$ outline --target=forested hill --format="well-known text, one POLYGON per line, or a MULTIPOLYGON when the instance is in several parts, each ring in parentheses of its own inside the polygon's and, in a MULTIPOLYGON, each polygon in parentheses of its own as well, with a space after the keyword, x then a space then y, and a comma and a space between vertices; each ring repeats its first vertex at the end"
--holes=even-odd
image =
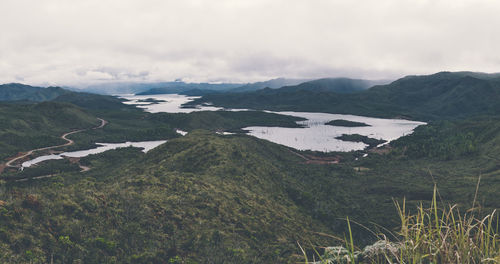
MULTIPOLYGON (((399 225, 392 198, 400 200, 405 197, 409 209, 431 199, 433 186, 429 170, 439 187, 445 203, 449 201, 467 206, 472 202, 477 182, 476 175, 482 174, 480 190, 477 197, 486 212, 498 208, 498 159, 500 136, 497 120, 479 120, 456 124, 443 122, 437 126, 423 127, 413 135, 393 144, 393 152, 386 155, 371 154, 358 162, 333 165, 306 164, 302 158, 283 146, 244 135, 221 136, 209 131, 194 130, 184 137, 173 139, 146 154, 134 149, 115 150, 81 159, 82 163, 94 169, 84 173, 68 172, 55 177, 24 182, 8 182, 0 196, 2 203, 0 238, 1 260, 7 263, 18 263, 33 258, 49 263, 52 257, 55 263, 108 263, 114 261, 120 263, 223 263, 293 263, 304 260, 298 254, 297 242, 309 247, 313 245, 335 245, 341 242, 321 236, 317 232, 343 237, 346 231, 345 216, 371 228, 375 222, 391 230, 399 225)), ((374 237, 356 224, 353 228, 355 242, 361 245, 374 237)))
POLYGON ((123 100, 112 96, 70 91, 59 87, 47 87, 49 88, 31 86, 17 83, 12 83, 10 84, 6 84, 0 85, 0 102, 6 102, 27 103, 51 101, 70 103, 90 110, 117 109, 132 108, 132 106, 122 104, 123 100))
POLYGON ((237 108, 245 108, 275 110, 311 111, 360 115, 382 117, 405 117, 423 120, 448 119, 464 118, 479 115, 500 114, 500 75, 468 72, 441 72, 432 75, 420 76, 408 76, 386 85, 378 85, 367 90, 351 93, 344 93, 320 86, 315 88, 311 83, 300 84, 308 89, 300 89, 296 88, 292 89, 288 87, 276 90, 266 89, 254 92, 225 94, 210 94, 190 104, 199 104, 205 102, 210 102, 218 106, 237 108))
POLYGON ((323 78, 302 83, 297 85, 291 86, 286 86, 274 91, 277 93, 303 91, 325 92, 346 93, 350 93, 362 91, 367 89, 378 83, 377 81, 364 80, 360 79, 340 78, 323 78))
POLYGON ((71 92, 58 87, 51 87, 47 88, 37 87, 16 83, 12 83, 10 84, 6 84, 0 85, 0 101, 18 101, 22 100, 33 101, 44 101, 51 100, 61 95, 67 93, 71 92))

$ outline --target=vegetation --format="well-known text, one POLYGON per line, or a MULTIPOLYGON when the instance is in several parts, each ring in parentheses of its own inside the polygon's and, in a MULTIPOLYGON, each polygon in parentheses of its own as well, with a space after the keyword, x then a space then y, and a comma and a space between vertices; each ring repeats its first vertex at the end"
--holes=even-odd
POLYGON ((298 158, 277 145, 246 136, 218 136, 210 132, 194 131, 187 136, 173 140, 145 155, 134 149, 124 149, 107 152, 95 157, 90 157, 84 162, 94 168, 86 173, 65 173, 42 181, 12 182, 3 185, 1 199, 3 203, 1 221, 4 228, 0 242, 3 262, 48 262, 52 259, 57 263, 79 261, 89 263, 117 262, 122 263, 140 263, 161 262, 166 260, 205 263, 237 262, 242 263, 260 260, 267 262, 286 262, 295 250, 295 240, 301 237, 308 237, 319 243, 328 243, 326 239, 317 239, 308 230, 313 228, 325 232, 329 229, 321 225, 301 210, 288 196, 282 185, 283 161, 295 162, 298 158))
POLYGON ((160 100, 153 98, 148 98, 144 99, 140 99, 136 101, 139 102, 143 102, 147 103, 156 104, 163 102, 167 102, 164 100, 160 100))
POLYGON ((62 173, 67 172, 77 172, 81 171, 80 167, 75 163, 73 163, 65 159, 61 160, 51 160, 43 162, 36 166, 25 168, 20 172, 16 171, 12 171, 2 174, 2 179, 9 181, 14 181, 18 180, 22 181, 26 180, 41 179, 62 173))
POLYGON ((374 148, 375 147, 386 142, 388 142, 384 140, 371 138, 369 137, 357 134, 353 134, 347 135, 349 134, 344 134, 335 138, 341 140, 345 141, 358 142, 362 142, 368 145, 368 149, 374 148))
MULTIPOLYGON (((403 152, 404 147, 394 144, 392 152, 385 155, 371 155, 357 162, 348 160, 339 165, 305 165, 303 160, 285 147, 244 135, 220 136, 208 131, 193 130, 187 136, 173 139, 145 155, 133 148, 116 150, 85 158, 80 162, 93 169, 85 173, 66 172, 47 179, 2 184, 0 200, 4 201, 5 214, 1 220, 5 230, 0 247, 5 252, 3 261, 18 262, 30 259, 49 262, 52 257, 55 263, 81 260, 86 263, 98 263, 114 261, 124 263, 145 263, 166 260, 189 262, 286 262, 294 260, 297 252, 296 241, 310 241, 315 245, 335 245, 335 239, 320 236, 315 232, 339 235, 348 231, 343 220, 347 216, 354 221, 375 230, 374 222, 389 230, 399 225, 391 197, 406 197, 407 208, 432 202, 433 190, 428 184, 434 180, 441 186, 440 193, 444 203, 454 201, 462 208, 472 201, 477 182, 477 175, 482 171, 481 185, 476 200, 476 208, 480 203, 482 212, 486 213, 498 207, 497 195, 498 185, 498 161, 483 160, 483 156, 500 150, 489 148, 500 140, 499 133, 478 143, 478 151, 472 156, 466 155, 447 160, 408 156, 403 152), (34 199, 40 207, 30 207, 34 199)), ((371 244, 379 238, 353 224, 352 235, 358 246, 371 244)))
POLYGON ((196 129, 204 129, 214 131, 236 131, 241 132, 241 128, 249 126, 275 126, 296 128, 302 126, 295 122, 306 120, 299 117, 281 115, 257 111, 238 111, 234 112, 230 111, 208 111, 206 112, 194 112, 187 114, 166 114, 162 113, 149 116, 155 122, 160 122, 167 123, 186 131, 190 131, 196 129))
POLYGON ((88 128, 97 126, 99 122, 95 117, 83 110, 70 104, 64 103, 45 102, 37 104, 14 104, 0 103, 0 138, 0 161, 21 151, 26 151, 31 149, 60 144, 64 144, 66 142, 59 137, 64 133, 74 130, 88 128))
MULTIPOLYGON (((351 232, 349 238, 344 240, 346 247, 341 246, 327 248, 321 258, 320 263, 500 263, 500 231, 498 225, 498 215, 495 211, 486 215, 477 212, 477 208, 472 208, 465 213, 460 212, 457 205, 450 206, 438 205, 436 188, 434 188, 433 198, 428 209, 421 204, 414 213, 409 212, 405 206, 405 200, 401 205, 396 201, 396 207, 400 220, 400 230, 396 233, 388 232, 376 234, 380 240, 374 244, 366 246, 363 251, 355 249, 351 232)), ((347 222, 350 231, 350 223, 347 217, 347 222)), ((307 253, 303 251, 305 256, 307 261, 307 253)))
POLYGON ((15 83, 7 84, 0 85, 0 101, 44 101, 51 100, 61 95, 70 92, 58 87, 51 87, 47 88, 37 87, 15 83))
POLYGON ((393 143, 393 145, 404 148, 405 155, 416 157, 427 157, 447 160, 467 155, 473 155, 477 152, 480 141, 489 141, 497 133, 499 128, 495 121, 491 120, 483 121, 477 119, 463 122, 452 122, 446 121, 436 122, 429 126, 425 126, 417 127, 416 132, 393 143))
POLYGON ((68 150, 87 149, 93 147, 95 142, 104 142, 115 143, 129 141, 162 140, 177 137, 176 128, 188 131, 199 128, 207 129, 213 131, 241 131, 240 129, 247 126, 269 125, 291 127, 299 127, 295 121, 300 121, 300 118, 253 111, 243 112, 210 112, 183 114, 167 114, 163 113, 151 114, 131 106, 122 104, 121 100, 114 97, 82 93, 67 93, 50 101, 39 103, 0 103, 0 120, 2 124, 0 128, 0 161, 21 151, 66 143, 59 137, 64 133, 74 130, 92 128, 99 124, 97 117, 105 119, 109 123, 101 129, 92 129, 70 136, 75 141, 74 145, 59 150, 68 150))
MULTIPOLYGON (((467 254, 467 261, 498 257, 498 223, 493 212, 500 207, 498 199, 500 167, 500 124, 490 98, 460 108, 448 103, 425 110, 421 116, 435 120, 411 134, 390 143, 383 149, 372 149, 367 157, 361 158, 362 153, 328 153, 302 152, 245 135, 216 135, 215 131, 236 131, 247 126, 272 125, 296 127, 298 118, 254 111, 234 112, 199 112, 186 114, 146 113, 139 109, 121 104, 120 99, 84 94, 73 93, 58 97, 57 102, 0 104, 0 150, 4 158, 32 148, 63 143, 59 136, 70 130, 97 126, 99 117, 110 122, 101 129, 92 129, 70 136, 76 143, 67 149, 86 148, 96 142, 120 142, 134 140, 168 139, 167 143, 145 154, 134 148, 119 149, 82 158, 79 163, 92 169, 81 173, 77 164, 64 160, 51 161, 18 173, 2 173, 0 183, 0 262, 21 263, 281 263, 304 261, 297 245, 336 245, 344 233, 347 238, 348 258, 352 260, 355 250, 381 240, 378 234, 385 234, 389 242, 399 245, 393 259, 429 262, 453 262, 467 254), (338 156, 340 164, 307 163, 307 157, 331 156, 338 156), (183 137, 174 133, 176 129, 190 131, 183 137), (401 206, 399 213, 394 209, 394 197, 401 206), (436 219, 436 193, 440 203, 436 219), (431 187, 440 185, 439 194, 431 187)), ((478 100, 462 82, 470 82, 479 94, 483 93, 480 83, 488 83, 494 92, 496 76, 444 73, 425 77, 409 77, 388 85, 370 89, 382 95, 388 89, 395 89, 388 100, 394 100, 394 104, 373 100, 358 110, 385 115, 413 114, 430 102, 430 98, 446 96, 460 103, 464 94, 478 100), (422 86, 421 95, 411 89, 422 86)), ((327 105, 322 98, 307 105, 334 111, 334 100, 327 105)), ((307 92, 304 98, 316 100, 321 93, 307 92)), ((349 94, 363 98, 368 91, 349 94)), ((305 249, 306 255, 311 256, 315 250, 305 249)), ((325 96, 341 97, 328 91, 325 96)), ((344 104, 350 112, 355 106, 344 104)))
POLYGON ((360 122, 351 121, 347 120, 339 119, 337 120, 333 120, 326 123, 324 124, 329 125, 335 126, 350 127, 361 127, 370 126, 370 125, 360 122))
POLYGON ((73 92, 71 93, 67 93, 57 97, 53 101, 70 103, 80 107, 95 111, 123 110, 133 111, 137 110, 132 106, 123 104, 123 99, 121 99, 111 96, 100 95, 87 93, 77 93, 73 92))
POLYGON ((447 208, 439 208, 436 198, 436 191, 435 189, 432 203, 429 209, 425 209, 421 205, 413 215, 406 215, 404 201, 402 207, 397 204, 398 213, 401 220, 401 229, 399 233, 401 237, 400 247, 400 251, 398 255, 390 256, 398 262, 411 262, 415 263, 427 261, 435 263, 494 263, 500 261, 500 235, 498 227, 498 219, 495 211, 485 216, 478 216, 471 212, 463 214, 459 212, 456 206, 450 206, 447 208))

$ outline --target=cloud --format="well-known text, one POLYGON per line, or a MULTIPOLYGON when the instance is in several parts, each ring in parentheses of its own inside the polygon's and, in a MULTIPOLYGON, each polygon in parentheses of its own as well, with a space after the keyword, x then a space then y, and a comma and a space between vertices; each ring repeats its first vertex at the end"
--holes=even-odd
POLYGON ((496 33, 500 27, 500 2, 491 0, 381 0, 377 1, 363 0, 342 1, 338 0, 223 0, 213 1, 191 0, 178 1, 170 0, 85 0, 2 0, 0 4, 0 82, 24 81, 31 84, 76 85, 107 81, 167 81, 179 78, 190 81, 232 81, 239 82, 258 81, 276 77, 309 77, 344 76, 362 78, 395 78, 407 74, 424 74, 444 70, 466 70, 498 72, 500 68, 500 54, 496 51, 500 43, 500 35, 496 33))

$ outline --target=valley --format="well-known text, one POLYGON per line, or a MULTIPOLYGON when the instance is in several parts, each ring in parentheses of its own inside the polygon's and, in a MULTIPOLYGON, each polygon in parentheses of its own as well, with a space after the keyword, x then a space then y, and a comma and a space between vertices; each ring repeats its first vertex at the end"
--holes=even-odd
MULTIPOLYGON (((337 238, 349 234, 346 217, 353 221, 350 227, 354 241, 360 248, 378 240, 366 227, 376 233, 397 232, 400 224, 394 203, 405 201, 409 214, 419 205, 432 203, 434 184, 439 189, 439 203, 445 206, 455 204, 461 210, 472 208, 480 216, 498 209, 500 132, 496 103, 490 98, 468 97, 479 102, 462 107, 451 107, 461 103, 465 82, 473 82, 461 72, 417 77, 407 77, 386 85, 348 92, 343 81, 342 93, 322 89, 319 93, 298 88, 284 94, 279 89, 247 91, 243 101, 239 93, 209 94, 199 97, 174 94, 105 96, 67 91, 43 101, 0 101, 0 164, 15 166, 28 162, 22 172, 8 166, 0 175, 0 259, 5 262, 22 262, 31 258, 41 262, 53 259, 55 263, 78 261, 85 263, 161 263, 165 261, 184 263, 292 263, 304 260, 297 242, 305 247, 309 256, 324 246, 339 245, 337 238), (371 101, 344 107, 347 103, 322 105, 320 98, 357 99, 372 96, 371 101), (438 93, 450 101, 448 111, 442 111, 445 105, 430 105, 427 92, 444 86, 438 93), (382 91, 395 100, 377 99, 373 96, 382 91), (411 80, 415 89, 410 96, 405 88, 411 80), (294 107, 285 102, 295 93, 303 94, 293 99, 294 107), (41 154, 54 155, 52 160, 36 161, 48 158, 41 154), (250 101, 263 94, 270 93, 257 101, 250 101), (147 149, 142 149, 144 141, 151 143, 147 149)), ((479 78, 478 87, 487 82, 494 86, 493 76, 479 78)), ((43 94, 47 88, 34 89, 43 94)))

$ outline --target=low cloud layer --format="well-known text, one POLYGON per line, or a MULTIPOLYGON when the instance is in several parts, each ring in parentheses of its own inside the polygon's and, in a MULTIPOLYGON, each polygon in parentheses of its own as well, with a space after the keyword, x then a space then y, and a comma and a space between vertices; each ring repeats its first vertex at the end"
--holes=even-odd
POLYGON ((408 74, 425 74, 445 70, 455 71, 466 70, 493 72, 500 72, 500 33, 500 2, 493 0, 381 0, 377 1, 367 0, 338 1, 332 0, 223 0, 212 1, 192 0, 89 0, 81 1, 59 0, 1 0, 0 8, 0 82, 21 82, 39 85, 82 85, 99 82, 122 81, 152 82, 173 80, 179 78, 188 81, 229 81, 238 82, 259 81, 276 77, 310 78, 332 76, 342 76, 364 78, 395 78, 408 74))

